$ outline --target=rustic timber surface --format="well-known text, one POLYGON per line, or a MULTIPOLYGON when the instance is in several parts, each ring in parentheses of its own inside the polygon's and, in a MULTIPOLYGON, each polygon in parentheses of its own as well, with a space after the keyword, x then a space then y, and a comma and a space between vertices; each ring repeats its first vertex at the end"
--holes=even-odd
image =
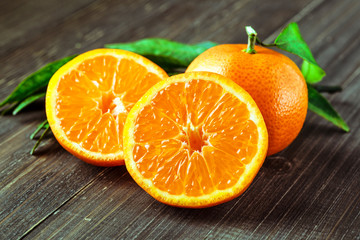
POLYGON ((39 101, 16 116, 0 116, 0 239, 206 239, 360 239, 360 46, 360 0, 306 0, 252 1, 248 0, 202 1, 163 0, 155 1, 127 0, 121 1, 109 0, 14 0, 0 2, 0 101, 25 77, 48 62, 70 55, 101 47, 107 43, 132 41, 147 37, 163 37, 187 43, 209 40, 221 43, 246 43, 245 25, 251 25, 256 29, 261 39, 271 41, 288 22, 296 21, 320 65, 328 73, 323 83, 329 85, 341 85, 344 90, 340 93, 326 96, 352 129, 346 134, 310 111, 303 129, 297 139, 284 151, 267 159, 251 186, 243 195, 229 202, 212 208, 195 210, 170 207, 156 201, 143 191, 131 178, 124 167, 102 168, 89 165, 70 155, 52 137, 46 138, 34 156, 28 154, 34 143, 28 137, 45 117, 43 101, 39 101))

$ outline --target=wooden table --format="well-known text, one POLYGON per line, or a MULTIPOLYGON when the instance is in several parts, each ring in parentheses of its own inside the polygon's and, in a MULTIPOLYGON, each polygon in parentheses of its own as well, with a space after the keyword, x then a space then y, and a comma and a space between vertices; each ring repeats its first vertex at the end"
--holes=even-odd
POLYGON ((304 127, 296 140, 284 151, 267 159, 251 186, 243 195, 227 203, 212 208, 195 210, 170 207, 156 201, 142 190, 131 178, 124 167, 104 168, 88 165, 68 153, 50 136, 41 145, 35 155, 28 154, 35 142, 29 140, 29 135, 45 117, 43 101, 39 101, 17 116, 6 115, 0 118, 0 239, 75 239, 79 238, 96 239, 234 239, 360 239, 360 56, 360 0, 306 0, 252 1, 248 0, 202 1, 163 0, 155 1, 129 0, 118 1, 105 0, 35 0, 14 0, 0 2, 0 99, 4 98, 23 78, 48 62, 70 55, 101 47, 107 43, 132 41, 147 37, 163 37, 187 43, 209 40, 221 43, 246 42, 245 25, 251 25, 256 29, 261 39, 271 41, 288 22, 297 21, 304 38, 309 44, 318 62, 328 72, 323 84, 340 85, 345 89, 340 93, 326 96, 351 127, 350 133, 346 133, 309 111, 304 127))

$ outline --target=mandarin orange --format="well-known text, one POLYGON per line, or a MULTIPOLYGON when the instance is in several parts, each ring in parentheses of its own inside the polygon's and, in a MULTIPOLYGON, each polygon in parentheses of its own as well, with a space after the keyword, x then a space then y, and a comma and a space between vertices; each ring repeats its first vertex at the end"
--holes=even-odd
POLYGON ((69 152, 88 163, 100 166, 115 166, 124 164, 123 155, 123 142, 122 133, 127 114, 140 97, 152 86, 156 83, 167 77, 166 72, 154 63, 138 54, 122 50, 108 49, 97 49, 81 54, 63 66, 54 74, 49 83, 46 95, 46 113, 52 132, 60 144, 69 152))
POLYGON ((186 72, 201 71, 217 73, 229 78, 249 92, 257 104, 265 120, 269 135, 269 144, 268 155, 275 154, 287 147, 298 135, 304 123, 306 117, 308 104, 307 85, 301 72, 294 62, 286 56, 270 49, 258 46, 255 47, 256 54, 250 54, 243 51, 248 46, 244 44, 223 44, 209 49, 198 56, 187 68, 186 72))
POLYGON ((238 196, 247 189, 262 165, 267 153, 268 137, 264 120, 255 102, 247 92, 229 79, 215 73, 187 73, 171 77, 155 85, 137 102, 128 115, 123 132, 124 151, 126 168, 135 181, 146 191, 157 200, 173 206, 195 208, 210 207, 230 200, 238 196))

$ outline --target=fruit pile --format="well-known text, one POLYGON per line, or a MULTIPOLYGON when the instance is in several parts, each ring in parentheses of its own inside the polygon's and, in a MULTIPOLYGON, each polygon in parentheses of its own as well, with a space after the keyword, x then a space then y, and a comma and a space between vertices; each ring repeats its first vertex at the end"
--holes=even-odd
POLYGON ((157 65, 144 57, 124 50, 110 49, 96 49, 80 55, 63 66, 54 74, 49 83, 46 96, 46 112, 50 127, 59 143, 72 154, 89 163, 100 166, 115 166, 125 164, 130 174, 141 187, 156 199, 170 205, 185 207, 208 207, 233 199, 246 190, 259 170, 266 156, 280 151, 292 142, 299 132, 305 119, 307 108, 307 90, 305 81, 296 65, 287 57, 274 51, 260 47, 255 48, 256 54, 245 53, 246 45, 219 45, 208 50, 198 56, 190 65, 185 74, 181 74, 170 77, 157 65))
MULTIPOLYGON (((310 98, 312 104, 329 120, 346 130, 347 126, 337 114, 304 78, 303 74, 292 60, 284 55, 265 47, 255 46, 255 42, 265 46, 257 37, 255 31, 248 27, 249 43, 217 45, 207 41, 193 46, 156 39, 140 41, 130 45, 122 45, 123 50, 106 48, 93 50, 77 56, 71 56, 48 65, 27 78, 0 106, 12 103, 16 106, 14 113, 46 93, 37 93, 47 82, 46 99, 46 109, 47 121, 40 125, 33 135, 43 128, 51 129, 58 142, 69 152, 89 164, 107 167, 124 165, 137 184, 157 200, 173 206, 195 208, 210 207, 230 200, 242 194, 250 185, 267 156, 277 153, 289 146, 299 133, 304 123, 310 98), (184 73, 169 77, 165 70, 171 67, 188 67, 184 73), (135 45, 143 56, 131 51, 135 45), (316 107, 318 100, 328 111, 316 107), (159 40, 164 47, 157 50, 159 40), (164 64, 160 67, 152 61, 164 64), (177 47, 180 51, 169 51, 177 47)), ((306 44, 300 37, 294 44, 302 50, 286 44, 286 39, 293 40, 293 36, 301 36, 290 32, 298 30, 297 25, 290 24, 275 41, 276 46, 300 55, 304 60, 303 68, 308 71, 307 78, 314 82, 319 81, 325 74, 317 64, 306 44)))

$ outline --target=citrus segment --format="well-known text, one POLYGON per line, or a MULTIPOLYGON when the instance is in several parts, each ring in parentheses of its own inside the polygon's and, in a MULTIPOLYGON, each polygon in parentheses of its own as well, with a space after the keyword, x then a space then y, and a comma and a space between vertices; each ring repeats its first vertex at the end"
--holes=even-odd
POLYGON ((248 93, 229 79, 213 73, 189 73, 174 76, 155 85, 137 102, 129 114, 124 127, 124 151, 126 167, 136 182, 151 195, 158 200, 167 204, 182 207, 209 207, 230 200, 241 194, 249 185, 260 168, 266 156, 268 139, 265 124, 261 114, 255 103, 248 93))
POLYGON ((121 50, 107 49, 96 49, 80 55, 65 65, 56 72, 49 82, 46 99, 46 112, 50 126, 57 140, 63 147, 76 156, 89 163, 101 166, 113 166, 123 164, 123 146, 122 133, 127 114, 136 102, 151 86, 167 77, 166 73, 159 67, 145 58, 133 53, 121 50))

